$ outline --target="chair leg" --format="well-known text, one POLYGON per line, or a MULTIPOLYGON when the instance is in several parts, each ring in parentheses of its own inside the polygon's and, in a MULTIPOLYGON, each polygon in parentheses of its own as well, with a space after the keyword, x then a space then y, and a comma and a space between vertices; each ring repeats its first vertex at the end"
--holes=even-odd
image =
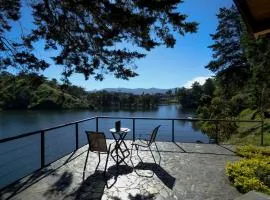
POLYGON ((137 145, 135 145, 137 151, 137 155, 139 158, 141 162, 143 162, 142 158, 140 156, 138 150, 139 152, 139 146, 137 145))
POLYGON ((155 163, 157 164, 154 156, 150 146, 149 145, 149 149, 151 153, 155 163))
POLYGON ((161 162, 161 156, 158 148, 156 142, 154 142, 158 153, 159 155, 159 166, 161 162))
POLYGON ((106 174, 107 166, 108 162, 109 154, 108 152, 105 165, 104 174, 105 176, 106 174))
POLYGON ((134 144, 131 144, 130 158, 130 161, 133 167, 133 170, 135 166, 134 165, 133 161, 132 160, 133 148, 134 144))
POLYGON ((98 156, 99 160, 97 165, 95 171, 96 172, 100 163, 100 152, 98 152, 98 156))
POLYGON ((107 152, 107 156, 105 166, 104 173, 104 177, 106 174, 107 166, 110 153, 111 143, 107 152))
POLYGON ((84 182, 86 168, 88 160, 88 158, 90 150, 89 147, 87 153, 84 167, 83 172, 83 180, 84 182))

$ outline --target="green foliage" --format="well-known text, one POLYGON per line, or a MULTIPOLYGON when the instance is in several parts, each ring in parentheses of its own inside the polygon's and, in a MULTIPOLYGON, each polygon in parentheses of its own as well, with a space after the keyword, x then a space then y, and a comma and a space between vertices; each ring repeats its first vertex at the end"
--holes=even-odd
POLYGON ((158 46, 163 45, 168 48, 173 48, 176 42, 175 33, 181 35, 196 32, 197 27, 197 23, 187 21, 187 16, 179 12, 178 5, 182 3, 182 0, 158 1, 146 1, 142 0, 120 1, 114 1, 106 0, 102 1, 68 0, 63 1, 55 0, 49 1, 32 1, 32 6, 35 26, 31 33, 25 39, 25 43, 30 47, 38 40, 45 40, 45 49, 59 50, 54 57, 55 64, 64 66, 65 69, 63 74, 68 77, 75 72, 83 74, 87 80, 91 76, 98 80, 103 80, 105 74, 112 74, 117 78, 127 79, 138 75, 135 71, 136 67, 135 60, 144 57, 144 53, 138 51, 149 51, 158 46), (136 48, 129 48, 130 44, 136 48))
MULTIPOLYGON (((197 114, 201 118, 216 119, 265 120, 263 131, 265 145, 270 145, 270 121, 264 118, 264 112, 270 109, 270 84, 269 77, 270 73, 269 69, 270 63, 270 35, 263 36, 256 40, 249 35, 239 13, 233 5, 231 8, 221 8, 217 15, 219 22, 215 33, 211 35, 214 44, 209 47, 213 50, 213 60, 205 67, 216 73, 215 78, 213 82, 215 87, 213 94, 210 98, 205 98, 204 92, 197 110, 197 114)), ((259 145, 261 142, 261 124, 243 122, 239 123, 220 123, 218 126, 218 133, 221 141, 232 144, 254 144, 259 145)), ((212 123, 204 122, 199 125, 205 133, 211 137, 216 133, 212 123)))
POLYGON ((251 145, 247 145, 245 146, 238 146, 236 149, 237 154, 243 157, 250 158, 257 157, 270 156, 270 147, 262 147, 251 145))
POLYGON ((57 50, 53 59, 56 65, 60 65, 64 66, 63 74, 65 79, 75 72, 85 75, 86 80, 93 75, 95 79, 102 80, 104 74, 113 74, 117 78, 127 79, 138 74, 135 72, 136 66, 134 61, 145 56, 145 54, 138 51, 128 49, 130 44, 134 45, 143 51, 149 51, 158 46, 163 45, 169 48, 173 48, 176 42, 176 34, 181 35, 196 32, 198 23, 194 22, 189 22, 186 15, 179 12, 178 5, 182 3, 182 0, 164 1, 144 1, 140 0, 122 1, 113 1, 107 0, 101 1, 69 0, 61 1, 57 0, 43 1, 32 1, 26 4, 24 0, 0 0, 0 52, 1 56, 0 65, 1 72, 9 67, 14 67, 23 72, 33 70, 37 71, 46 69, 49 65, 43 60, 38 59, 31 51, 35 48, 35 43, 41 40, 45 42, 44 46, 44 50, 52 49, 57 50), (20 22, 20 28, 17 29, 22 31, 17 38, 8 37, 9 32, 20 18, 22 5, 28 6, 29 11, 32 15, 34 24, 31 31, 27 32, 25 26, 29 26, 29 24, 24 24, 25 20, 20 22), (115 46, 119 46, 116 50, 115 46))
POLYGON ((20 16, 21 0, 0 0, 0 53, 1 57, 0 62, 0 72, 8 69, 8 67, 13 67, 20 71, 28 70, 29 71, 43 69, 43 70, 49 66, 45 61, 37 58, 31 51, 31 49, 24 45, 20 37, 15 39, 8 36, 10 31, 17 20, 19 20, 20 16))
POLYGON ((45 77, 34 74, 21 74, 17 76, 11 74, 3 73, 0 76, 0 107, 3 109, 60 109, 83 108, 88 108, 87 104, 83 97, 84 96, 77 97, 73 96, 65 91, 61 90, 59 85, 55 85, 46 79, 45 77))
POLYGON ((215 43, 208 48, 211 48, 213 52, 213 60, 205 67, 216 73, 217 80, 219 84, 226 99, 228 95, 233 95, 237 91, 243 87, 250 76, 250 66, 244 53, 241 43, 242 35, 246 28, 241 22, 241 18, 235 6, 230 7, 232 8, 220 8, 219 12, 217 16, 219 23, 215 34, 210 35, 215 43))
POLYGON ((230 102, 230 109, 232 112, 232 116, 237 116, 240 112, 248 107, 248 102, 246 102, 246 99, 248 99, 248 94, 239 93, 231 97, 229 104, 230 102))
MULTIPOLYGON (((248 122, 241 122, 237 123, 238 128, 236 133, 231 135, 231 137, 226 141, 224 142, 231 144, 246 144, 261 145, 261 126, 262 126, 261 122, 254 123, 248 122)), ((261 116, 259 111, 258 113, 258 110, 246 109, 242 111, 241 112, 238 119, 243 120, 261 120, 261 116)), ((270 146, 270 120, 265 118, 264 122, 263 135, 264 141, 263 141, 265 146, 270 146)))
POLYGON ((242 111, 241 112, 239 115, 240 119, 248 119, 246 120, 251 119, 255 119, 257 111, 255 110, 253 110, 249 108, 245 109, 242 111))
POLYGON ((212 79, 207 79, 207 80, 204 85, 200 85, 198 82, 194 82, 191 87, 190 89, 185 88, 183 87, 179 89, 176 91, 176 95, 179 101, 179 102, 183 108, 198 108, 198 107, 201 103, 202 102, 207 103, 211 100, 213 93, 214 89, 214 85, 212 79))
POLYGON ((34 74, 21 74, 17 76, 4 72, 0 74, 0 109, 101 109, 105 108, 124 109, 155 109, 160 100, 158 95, 150 95, 148 94, 138 95, 119 93, 111 93, 103 91, 92 93, 86 92, 83 88, 67 84, 62 85, 58 84, 56 80, 48 81, 45 77, 34 74))
POLYGON ((238 133, 238 127, 236 123, 234 122, 225 122, 219 121, 221 122, 204 121, 206 122, 201 122, 199 123, 200 129, 203 133, 207 134, 209 138, 217 140, 216 142, 221 142, 228 141, 228 139, 230 139, 232 135, 234 135, 238 133))
POLYGON ((254 190, 266 193, 266 194, 270 194, 270 186, 269 182, 270 170, 270 148, 257 147, 248 145, 250 146, 243 146, 236 149, 237 153, 245 158, 240 160, 233 163, 228 163, 226 167, 226 173, 233 184, 239 191, 245 193, 249 191, 254 190))
POLYGON ((86 96, 89 102, 94 108, 99 109, 105 108, 124 109, 151 109, 156 108, 158 104, 160 101, 160 97, 157 95, 151 95, 147 94, 137 95, 126 93, 118 93, 116 92, 110 93, 106 91, 98 91, 100 92, 90 93, 86 96))

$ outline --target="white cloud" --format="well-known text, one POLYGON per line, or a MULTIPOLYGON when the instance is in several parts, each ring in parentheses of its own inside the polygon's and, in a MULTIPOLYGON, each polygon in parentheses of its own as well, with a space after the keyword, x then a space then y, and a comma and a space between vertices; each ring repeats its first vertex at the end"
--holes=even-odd
POLYGON ((185 88, 191 88, 192 84, 195 82, 199 82, 200 85, 203 85, 205 83, 206 79, 210 78, 212 76, 199 76, 201 77, 196 77, 191 80, 186 82, 184 85, 185 88))

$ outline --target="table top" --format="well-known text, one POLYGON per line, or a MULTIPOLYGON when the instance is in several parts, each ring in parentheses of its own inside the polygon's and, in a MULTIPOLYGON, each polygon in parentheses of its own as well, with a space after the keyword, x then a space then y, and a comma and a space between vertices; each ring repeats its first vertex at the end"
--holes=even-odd
POLYGON ((121 128, 119 132, 118 131, 117 132, 115 128, 111 128, 110 131, 112 133, 119 133, 124 132, 128 132, 131 130, 128 128, 121 128))

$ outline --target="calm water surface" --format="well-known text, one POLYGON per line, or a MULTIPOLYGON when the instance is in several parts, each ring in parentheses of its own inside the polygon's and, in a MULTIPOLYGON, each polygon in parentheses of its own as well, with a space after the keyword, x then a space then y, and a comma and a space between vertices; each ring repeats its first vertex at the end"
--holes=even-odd
MULTIPOLYGON (((97 116, 130 117, 147 117, 170 118, 180 118, 195 117, 194 110, 182 110, 176 105, 160 105, 157 110, 145 111, 115 111, 93 112, 84 110, 68 111, 4 111, 0 112, 0 138, 6 138, 24 133, 47 128, 86 118, 97 116)), ((40 167, 40 134, 0 144, 0 188, 32 172, 40 167)), ((67 127, 45 132, 45 160, 46 164, 50 163, 68 153, 73 151, 75 147, 75 124, 67 127)), ((157 140, 168 141, 172 141, 172 121, 168 120, 135 120, 135 136, 143 136, 151 132, 156 125, 162 125, 158 133, 157 140)), ((208 143, 208 137, 199 130, 194 123, 179 121, 175 121, 175 141, 184 142, 199 142, 208 143)), ((85 130, 95 130, 96 121, 94 120, 84 122, 79 124, 79 145, 82 146, 86 144, 85 130)), ((116 119, 99 119, 99 131, 105 132, 107 138, 112 138, 109 129, 113 127, 116 119)), ((122 127, 127 127, 132 129, 132 120, 121 120, 122 127)), ((132 139, 132 131, 127 135, 127 139, 132 139)))
MULTIPOLYGON (((183 110, 177 105, 160 105, 156 110, 146 111, 112 111, 94 112, 83 110, 52 111, 4 111, 0 112, 0 139, 22 134, 28 132, 47 128, 74 121, 80 120, 86 118, 97 116, 129 117, 146 117, 169 118, 180 118, 195 117, 195 113, 194 110, 183 110)), ((185 140, 190 140, 190 142, 201 139, 207 142, 207 137, 198 130, 194 124, 187 122, 185 123, 181 121, 175 121, 175 135, 180 137, 189 133, 189 137, 186 137, 185 140)), ((136 121, 136 132, 150 129, 151 130, 155 124, 162 124, 161 131, 166 132, 168 137, 171 136, 171 121, 154 121, 150 120, 144 121, 140 120, 136 121)), ((101 130, 105 128, 109 125, 113 125, 114 120, 101 120, 99 125, 101 130)), ((131 120, 122 120, 122 124, 130 127, 131 123, 131 120)), ((88 121, 89 125, 92 123, 88 121)), ((105 129, 104 132, 108 132, 105 129)))

